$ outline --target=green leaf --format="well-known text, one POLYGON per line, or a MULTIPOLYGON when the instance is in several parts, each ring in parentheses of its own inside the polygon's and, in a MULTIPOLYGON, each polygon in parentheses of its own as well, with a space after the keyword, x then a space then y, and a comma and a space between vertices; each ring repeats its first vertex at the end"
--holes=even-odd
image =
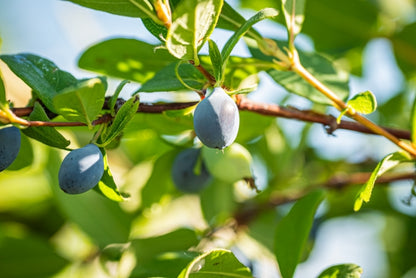
POLYGON ((373 171, 369 179, 362 187, 357 194, 355 199, 354 206, 354 211, 359 211, 364 201, 365 202, 369 202, 370 200, 374 185, 378 177, 379 177, 389 170, 393 168, 402 163, 411 161, 411 159, 407 153, 399 151, 394 153, 389 154, 381 160, 373 171))
MULTIPOLYGON (((329 60, 325 57, 317 53, 310 53, 298 51, 302 64, 309 72, 330 89, 341 99, 345 101, 349 95, 349 76, 347 72, 339 69, 329 60)), ((288 91, 304 97, 314 102, 328 105, 332 105, 332 102, 325 96, 294 72, 290 71, 281 71, 271 68, 266 71, 274 81, 284 87, 288 91)), ((267 61, 271 61, 271 58, 261 53, 261 51, 254 45, 248 42, 250 51, 255 58, 267 61)))
POLYGON ((49 242, 43 239, 32 236, 26 236, 24 237, 12 235, 3 235, 4 231, 0 230, 2 234, 0 242, 0 262, 1 276, 11 278, 38 277, 52 277, 66 266, 70 262, 58 255, 49 242))
POLYGON ((94 190, 100 193, 107 198, 114 201, 119 202, 124 201, 125 199, 119 191, 112 174, 108 164, 108 159, 105 150, 101 149, 103 153, 104 165, 104 172, 102 177, 98 184, 94 188, 94 190))
POLYGON ((296 202, 290 211, 277 225, 275 237, 275 255, 278 262, 280 271, 283 278, 292 278, 295 272, 296 267, 300 261, 306 245, 310 230, 313 224, 314 216, 319 205, 323 200, 325 196, 325 191, 319 190, 311 193, 296 202))
POLYGON ((134 239, 131 242, 132 246, 135 251, 136 257, 139 263, 151 260, 157 256, 167 252, 184 251, 188 250, 191 247, 196 246, 199 242, 198 236, 195 231, 187 228, 181 228, 174 231, 158 236, 146 238, 142 238, 134 239))
POLYGON ((102 74, 143 83, 153 77, 157 72, 176 60, 166 49, 159 48, 155 45, 149 44, 135 39, 119 38, 107 40, 94 45, 87 49, 81 56, 78 62, 79 67, 102 74))
POLYGON ((357 265, 353 264, 341 264, 339 265, 335 265, 328 268, 321 273, 318 277, 319 278, 360 278, 363 271, 361 267, 357 265))
POLYGON ((21 136, 21 143, 19 152, 16 158, 13 162, 7 169, 8 170, 19 170, 28 166, 32 165, 34 158, 33 148, 31 143, 27 137, 28 136, 21 136))
POLYGON ((162 197, 174 191, 174 187, 170 173, 170 170, 172 167, 173 162, 179 150, 174 150, 161 155, 154 163, 153 170, 151 175, 149 179, 143 188, 141 194, 141 207, 144 208, 150 207, 151 205, 160 201, 162 197))
POLYGON ((92 122, 98 115, 101 111, 105 100, 105 85, 100 77, 79 82, 76 86, 69 87, 61 91, 59 95, 55 96, 53 100, 56 111, 70 121, 78 121, 87 124, 91 129, 92 125, 92 122))
POLYGON ((0 59, 4 61, 12 71, 30 87, 37 98, 39 98, 46 107, 51 111, 57 113, 57 111, 53 105, 53 98, 57 95, 59 91, 69 86, 76 84, 77 82, 76 78, 69 73, 61 70, 52 62, 44 58, 31 54, 18 54, 16 55, 0 55, 0 59))
POLYGON ((48 176, 50 179, 51 188, 58 206, 67 219, 80 227, 99 247, 103 248, 112 243, 124 243, 128 241, 132 218, 120 207, 118 203, 103 197, 93 190, 77 195, 70 195, 65 193, 59 188, 58 175, 59 168, 62 160, 55 150, 50 149, 47 166, 48 176))
POLYGON ((416 31, 416 23, 413 23, 406 26, 393 36, 391 39, 394 49, 394 53, 396 57, 399 67, 408 78, 414 78, 416 74, 416 60, 408 58, 413 56, 416 52, 416 39, 414 35, 416 31))
POLYGON ((302 31, 313 39, 315 50, 337 55, 343 58, 346 58, 344 54, 348 51, 356 48, 363 49, 367 42, 378 36, 376 32, 380 25, 379 10, 379 6, 373 2, 369 1, 355 0, 344 1, 322 0, 308 0, 306 3, 305 12, 306 16, 303 25, 302 31))
POLYGON ((225 67, 226 62, 230 56, 231 52, 237 43, 252 26, 260 21, 264 20, 265 19, 274 17, 278 15, 278 11, 274 9, 270 8, 267 8, 260 11, 253 16, 243 24, 241 26, 229 39, 224 46, 221 52, 222 59, 225 67))
POLYGON ((208 40, 209 46, 209 54, 213 70, 214 76, 218 84, 218 82, 222 82, 223 78, 223 61, 221 55, 221 54, 216 43, 212 40, 208 40))
POLYGON ((117 113, 112 123, 108 128, 102 137, 102 144, 107 145, 120 134, 129 122, 134 116, 137 112, 140 102, 138 97, 133 97, 126 101, 117 113))
POLYGON ((160 25, 156 23, 152 20, 148 18, 142 18, 142 21, 146 29, 155 37, 162 42, 165 42, 166 37, 168 32, 168 30, 164 25, 160 25))
POLYGON ((5 89, 4 85, 3 78, 1 71, 0 72, 0 104, 2 104, 6 103, 7 99, 6 98, 5 89))
POLYGON ((131 277, 139 278, 160 277, 177 277, 180 272, 184 268, 196 257, 201 253, 186 251, 178 251, 176 252, 167 252, 153 258, 153 259, 137 265, 133 271, 131 277))
POLYGON ((214 29, 219 17, 223 2, 222 0, 182 0, 176 7, 173 13, 173 19, 172 24, 168 31, 166 39, 166 47, 173 56, 183 60, 194 60, 196 65, 200 65, 197 54, 202 46, 211 34, 214 29))
POLYGON ((104 0, 66 0, 88 8, 103 11, 114 14, 119 15, 132 17, 136 17, 145 18, 149 17, 161 24, 162 23, 157 17, 153 7, 150 1, 146 0, 110 0, 112 1, 104 0))
POLYGON ((285 25, 290 36, 291 38, 293 35, 293 38, 300 33, 304 19, 304 9, 306 0, 281 0, 281 5, 284 16, 285 21, 285 25))
MULTIPOLYGON (((237 31, 246 21, 244 17, 242 16, 226 2, 224 2, 218 22, 217 27, 220 28, 233 31, 237 31)), ((260 40, 263 38, 262 37, 257 31, 252 28, 251 28, 246 32, 246 36, 251 38, 255 40, 260 40)))
POLYGON ((377 106, 376 98, 375 98, 374 94, 370 91, 365 91, 365 92, 357 94, 351 99, 346 103, 357 111, 356 112, 364 114, 369 114, 375 111, 377 106))
MULTIPOLYGON (((47 145, 58 148, 63 149, 67 147, 71 143, 63 136, 53 127, 42 126, 44 127, 29 127, 25 129, 22 129, 22 131, 25 135, 41 142, 47 145)), ((49 121, 48 117, 42 106, 36 101, 34 104, 33 110, 29 116, 29 121, 49 121)))
POLYGON ((234 198, 234 189, 232 185, 218 180, 214 180, 213 182, 200 193, 200 197, 201 209, 205 219, 209 225, 214 226, 218 226, 222 224, 232 216, 232 214, 236 208, 236 204, 234 198))
POLYGON ((238 260, 231 251, 219 249, 215 249, 207 252, 194 259, 181 273, 177 278, 181 278, 216 277, 234 277, 238 278, 249 277, 253 277, 249 269, 240 262, 238 260))
POLYGON ((411 139, 412 143, 416 143, 416 96, 414 100, 413 99, 413 104, 411 112, 411 121, 410 119, 411 127, 411 139))
MULTIPOLYGON (((178 79, 175 73, 176 63, 172 63, 155 74, 155 76, 143 84, 139 90, 135 93, 142 92, 158 92, 169 91, 190 90, 182 84, 178 79)), ((179 75, 183 81, 190 87, 200 89, 205 85, 206 81, 205 77, 193 66, 189 64, 181 64, 178 70, 179 75)))

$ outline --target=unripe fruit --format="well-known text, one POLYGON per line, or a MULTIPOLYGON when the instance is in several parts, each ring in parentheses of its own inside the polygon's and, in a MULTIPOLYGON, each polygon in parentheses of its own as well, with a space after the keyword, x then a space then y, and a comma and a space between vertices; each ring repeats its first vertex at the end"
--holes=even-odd
POLYGON ((221 88, 217 86, 210 95, 201 101, 197 106, 194 112, 194 127, 196 135, 205 146, 212 148, 222 149, 233 143, 238 133, 239 125, 239 118, 238 107, 232 98, 221 88))
POLYGON ((4 170, 10 166, 16 158, 19 152, 21 144, 21 136, 20 131, 16 126, 13 126, 0 129, 0 171, 4 170))
POLYGON ((222 151, 217 150, 204 147, 202 149, 202 156, 206 166, 209 172, 215 177, 225 182, 232 183, 242 179, 248 178, 252 178, 251 168, 252 160, 251 154, 242 146, 236 143, 234 143, 222 151))
POLYGON ((102 154, 99 148, 93 144, 87 144, 85 147, 71 151, 64 159, 59 170, 58 176, 60 188, 65 192, 71 194, 79 194, 88 191, 98 184, 104 172, 104 163, 102 154))
POLYGON ((199 160, 200 149, 190 148, 192 149, 186 149, 178 154, 174 161, 172 166, 171 173, 174 184, 177 189, 183 192, 190 193, 196 193, 200 191, 204 188, 211 182, 212 178, 205 166, 202 162, 202 160, 199 160), (200 162, 200 164, 196 163, 200 162))

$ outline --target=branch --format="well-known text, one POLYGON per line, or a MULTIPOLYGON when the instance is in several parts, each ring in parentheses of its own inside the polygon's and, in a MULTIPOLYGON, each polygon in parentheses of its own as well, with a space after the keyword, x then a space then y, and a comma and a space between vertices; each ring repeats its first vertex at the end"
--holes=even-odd
MULTIPOLYGON (((291 107, 283 107, 275 104, 261 103, 253 101, 241 95, 237 95, 237 105, 241 111, 248 111, 267 116, 278 117, 307 122, 323 124, 326 128, 327 132, 331 134, 338 129, 344 129, 369 134, 377 134, 358 122, 342 120, 338 125, 334 116, 319 113, 309 110, 301 110, 291 107)), ((140 103, 138 110, 139 113, 161 113, 165 111, 184 109, 195 105, 199 102, 180 102, 178 103, 152 104, 150 103, 140 103)), ((85 126, 85 124, 77 122, 32 122, 31 126, 85 126)), ((400 139, 410 140, 410 131, 390 128, 383 128, 400 139)), ((12 110, 15 115, 20 117, 27 116, 32 112, 33 108, 31 107, 25 107, 23 108, 13 108, 12 110)), ((101 124, 111 121, 111 117, 103 116, 93 122, 93 125, 101 124)), ((121 105, 124 101, 120 101, 121 105)), ((104 107, 106 109, 106 103, 104 107)))
MULTIPOLYGON (((311 191, 318 188, 322 188, 334 190, 339 190, 350 186, 363 184, 367 182, 371 174, 372 173, 360 173, 336 175, 323 184, 311 186, 306 190, 284 195, 274 196, 264 203, 260 204, 248 204, 244 203, 241 207, 244 209, 237 211, 234 218, 238 226, 245 226, 257 217, 261 213, 281 205, 296 201, 306 195, 311 191)), ((380 177, 376 180, 376 185, 380 186, 391 182, 403 180, 416 180, 416 173, 412 172, 413 173, 403 173, 387 174, 380 177)))

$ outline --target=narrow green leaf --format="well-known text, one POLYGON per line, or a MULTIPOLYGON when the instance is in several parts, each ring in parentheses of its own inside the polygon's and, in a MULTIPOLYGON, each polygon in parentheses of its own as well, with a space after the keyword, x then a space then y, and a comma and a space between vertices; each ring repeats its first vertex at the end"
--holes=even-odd
POLYGON ((6 103, 7 99, 6 98, 5 89, 4 85, 3 78, 1 71, 0 72, 0 104, 2 104, 6 103))
POLYGON ((120 82, 116 89, 114 93, 110 98, 108 101, 108 106, 112 114, 115 112, 115 106, 117 102, 119 96, 122 90, 126 84, 130 82, 129 80, 122 80, 124 81, 120 82))
POLYGON ((410 125, 411 123, 411 139, 412 143, 416 143, 416 96, 414 100, 413 99, 413 104, 411 114, 410 125))
MULTIPOLYGON (((175 71, 177 64, 173 63, 164 68, 155 74, 155 76, 143 84, 139 90, 134 93, 143 92, 159 92, 170 91, 189 90, 178 79, 175 71)), ((189 64, 181 64, 178 69, 178 73, 182 80, 184 82, 190 87, 200 89, 205 85, 206 81, 205 77, 193 66, 189 64)))
POLYGON ((31 54, 18 54, 16 55, 0 55, 0 57, 16 75, 26 83, 33 91, 36 97, 40 99, 45 106, 51 111, 56 113, 57 111, 53 105, 53 98, 57 95, 60 90, 77 83, 77 79, 67 72, 61 70, 52 62, 44 58, 31 54))
POLYGON ((172 55, 183 60, 193 60, 197 66, 199 62, 197 54, 202 46, 209 37, 214 29, 217 23, 223 3, 223 0, 182 0, 176 7, 173 13, 173 19, 172 24, 168 31, 166 39, 166 44, 167 48, 172 55))
POLYGON ((306 245, 310 230, 311 229, 316 211, 319 205, 323 200, 325 196, 325 191, 319 190, 311 193, 296 202, 290 211, 277 225, 275 237, 275 255, 278 262, 280 271, 283 278, 292 278, 295 272, 296 267, 300 261, 306 245))
POLYGON ((281 0, 281 5, 284 16, 285 21, 285 25, 288 31, 288 34, 294 39, 296 35, 300 33, 304 19, 304 12, 305 4, 306 0, 281 0))
POLYGON ((231 52, 237 43, 252 26, 260 21, 264 20, 265 19, 274 17, 278 15, 278 11, 272 8, 267 8, 260 11, 253 16, 244 23, 231 37, 226 43, 223 48, 221 52, 222 59, 225 67, 226 62, 230 56, 231 52))
POLYGON ((88 48, 81 56, 78 62, 79 67, 88 70, 96 72, 101 74, 134 81, 141 83, 145 82, 154 76, 154 74, 176 60, 166 49, 158 48, 154 45, 134 39, 120 38, 115 38, 103 41, 88 48))
POLYGON ((158 19, 150 0, 113 0, 109 1, 105 0, 66 0, 88 8, 103 11, 110 13, 124 16, 145 18, 149 17, 161 24, 163 23, 158 19))
POLYGON ((357 265, 353 264, 341 264, 339 265, 335 265, 328 268, 321 273, 318 277, 319 278, 360 278, 363 271, 361 267, 357 265))
POLYGON ((238 260, 232 252, 228 250, 218 249, 214 249, 203 254, 194 259, 180 274, 177 278, 188 278, 221 277, 233 277, 238 278, 249 277, 253 277, 251 273, 249 268, 245 266, 240 262, 238 260))
POLYGON ((110 169, 108 163, 107 155, 104 149, 100 149, 103 153, 104 165, 104 173, 102 177, 97 186, 94 187, 94 190, 100 193, 107 198, 113 201, 120 202, 125 200, 124 196, 120 193, 114 179, 110 169))
MULTIPOLYGON (((54 147, 63 149, 67 147, 70 143, 67 139, 60 134, 54 127, 49 127, 46 126, 42 127, 29 127, 25 129, 22 129, 22 131, 25 135, 41 142, 47 145, 54 147)), ((47 115, 42 106, 37 102, 35 102, 33 110, 29 116, 29 120, 34 121, 48 121, 50 120, 47 115)))
MULTIPOLYGON (((217 27, 220 28, 233 31, 237 31, 246 21, 244 17, 241 15, 226 2, 224 2, 218 22, 217 27)), ((257 31, 252 28, 250 28, 246 33, 247 37, 249 37, 257 41, 262 39, 262 37, 257 31)))
POLYGON ((364 201, 365 202, 369 202, 371 197, 374 185, 378 177, 379 177, 389 170, 393 168, 402 163, 411 161, 411 159, 407 153, 398 151, 398 152, 392 153, 383 158, 377 165, 373 171, 368 181, 362 187, 357 194, 354 204, 354 211, 359 211, 364 201))
POLYGON ((346 103, 357 111, 356 112, 364 114, 369 114, 375 111, 377 106, 376 98, 375 98, 374 94, 370 91, 365 91, 365 92, 357 94, 351 99, 346 103))
POLYGON ((153 36, 159 40, 164 43, 166 41, 166 37, 168 32, 168 30, 164 25, 160 25, 153 21, 152 19, 148 18, 142 18, 142 21, 145 27, 153 36))
POLYGON ((112 123, 108 128, 105 133, 102 137, 102 143, 100 144, 107 145, 120 134, 128 123, 134 116, 137 112, 140 102, 138 97, 133 97, 126 101, 117 113, 112 123))
POLYGON ((69 87, 60 92, 53 100, 56 111, 70 121, 77 121, 85 123, 90 127, 92 127, 92 122, 98 115, 101 111, 105 100, 105 85, 100 78, 95 78, 79 82, 76 86, 69 87))
POLYGON ((209 46, 209 54, 211 62, 213 69, 214 76, 218 84, 218 82, 222 82, 223 78, 223 61, 221 55, 221 54, 216 43, 212 40, 208 40, 209 46))

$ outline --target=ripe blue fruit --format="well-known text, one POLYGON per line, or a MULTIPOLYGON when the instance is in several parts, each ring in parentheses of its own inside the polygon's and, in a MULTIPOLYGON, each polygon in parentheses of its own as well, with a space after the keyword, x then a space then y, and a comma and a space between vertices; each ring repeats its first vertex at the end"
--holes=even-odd
POLYGON ((0 171, 4 170, 11 165, 16 158, 19 152, 21 143, 21 136, 20 131, 16 126, 13 126, 0 129, 0 171))
POLYGON ((174 184, 178 190, 188 193, 196 193, 200 191, 204 188, 211 182, 212 178, 205 166, 202 162, 202 160, 199 160, 200 149, 190 148, 191 149, 186 149, 179 153, 175 159, 172 166, 171 173, 174 184), (202 164, 197 164, 199 162, 202 164))
POLYGON ((211 148, 223 149, 233 143, 238 133, 239 125, 239 117, 238 108, 234 100, 220 87, 216 87, 210 95, 201 101, 197 106, 194 112, 194 129, 197 136, 204 145, 211 148))
POLYGON ((82 148, 71 151, 64 159, 59 170, 58 176, 60 188, 65 192, 71 194, 79 194, 88 191, 98 184, 104 172, 104 165, 102 153, 96 145, 92 144, 88 144, 82 148))

